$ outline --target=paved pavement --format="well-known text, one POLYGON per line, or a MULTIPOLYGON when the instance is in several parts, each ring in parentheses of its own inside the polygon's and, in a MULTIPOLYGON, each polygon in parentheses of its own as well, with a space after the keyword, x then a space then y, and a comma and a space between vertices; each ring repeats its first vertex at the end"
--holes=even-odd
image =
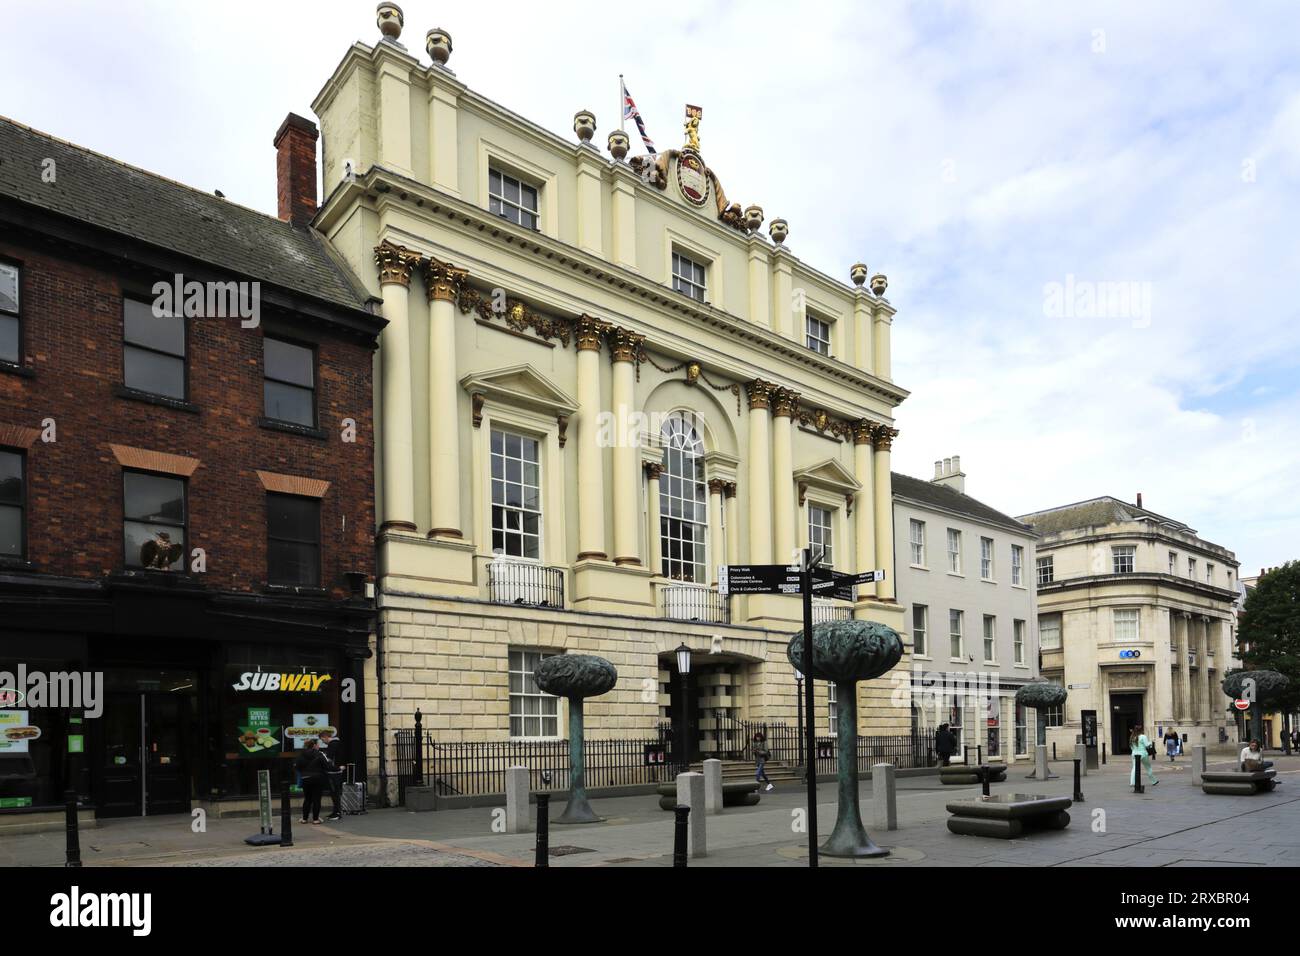
MULTIPOLYGON (((945 827, 947 801, 976 796, 979 787, 943 787, 934 776, 899 780, 899 830, 884 833, 871 827, 870 782, 862 785, 862 815, 874 840, 893 852, 881 860, 852 862, 821 858, 828 866, 1300 866, 1300 758, 1272 755, 1282 784, 1271 793, 1245 797, 1205 795, 1192 781, 1186 760, 1155 765, 1160 783, 1138 796, 1130 791, 1126 767, 1113 762, 1083 778, 1084 802, 1072 807, 1070 828, 1008 841, 953 835, 945 827)), ((294 824, 295 848, 251 848, 241 841, 256 829, 252 819, 210 820, 205 832, 193 833, 189 816, 108 821, 81 834, 84 865, 282 866, 531 866, 535 835, 499 833, 504 811, 487 808, 417 813, 398 808, 370 813, 317 827, 294 824)), ((605 824, 550 827, 551 866, 671 866, 673 815, 659 808, 656 794, 592 801, 605 824)), ((765 795, 757 807, 733 808, 708 819, 708 857, 691 861, 692 866, 806 866, 803 789, 784 788, 765 795)), ((62 865, 65 835, 60 833, 0 836, 0 865, 62 865)), ((1071 795, 1071 764, 1057 763, 1058 780, 1025 780, 1028 765, 1014 767, 992 791, 1071 795)), ((834 786, 824 783, 818 790, 819 834, 828 835, 835 819, 834 786)))

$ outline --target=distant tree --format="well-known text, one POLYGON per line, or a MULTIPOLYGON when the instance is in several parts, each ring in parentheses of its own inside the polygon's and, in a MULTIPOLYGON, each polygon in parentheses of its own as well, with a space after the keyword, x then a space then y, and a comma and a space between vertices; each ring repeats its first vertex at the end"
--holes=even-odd
POLYGON ((1246 670, 1273 670, 1289 678, 1289 685, 1274 705, 1283 711, 1284 728, 1290 729, 1286 715, 1300 707, 1300 561, 1291 561, 1260 576, 1254 589, 1248 593, 1238 634, 1238 642, 1250 649, 1242 655, 1246 670))

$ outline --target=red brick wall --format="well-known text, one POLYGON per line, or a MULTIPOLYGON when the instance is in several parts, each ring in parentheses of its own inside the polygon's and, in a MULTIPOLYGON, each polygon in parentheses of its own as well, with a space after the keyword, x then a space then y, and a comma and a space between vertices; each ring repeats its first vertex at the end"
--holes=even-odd
POLYGON ((123 568, 121 467, 108 446, 113 443, 197 458, 202 462, 188 482, 188 548, 206 550, 208 586, 225 590, 260 591, 266 583, 266 493, 255 471, 262 470, 330 481, 322 502, 322 585, 344 596, 344 571, 361 571, 374 578, 373 433, 371 411, 372 350, 364 341, 322 329, 298 337, 318 342, 317 411, 325 440, 263 428, 262 328, 242 329, 238 319, 187 319, 189 399, 200 411, 196 414, 114 396, 114 387, 122 384, 122 285, 114 274, 67 259, 0 241, 0 256, 22 262, 23 365, 35 374, 30 378, 0 372, 0 423, 38 429, 45 418, 55 419, 57 442, 35 442, 27 456, 27 557, 40 571, 93 578, 123 568), (342 442, 343 419, 356 420, 356 443, 342 442))

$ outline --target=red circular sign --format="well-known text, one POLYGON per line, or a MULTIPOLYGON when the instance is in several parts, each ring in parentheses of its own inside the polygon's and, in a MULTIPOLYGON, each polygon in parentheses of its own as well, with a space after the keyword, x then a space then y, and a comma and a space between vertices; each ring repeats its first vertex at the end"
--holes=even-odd
POLYGON ((1238 699, 1234 701, 1234 706, 1240 711, 1245 711, 1249 709, 1250 705, 1250 701, 1246 700, 1238 699))

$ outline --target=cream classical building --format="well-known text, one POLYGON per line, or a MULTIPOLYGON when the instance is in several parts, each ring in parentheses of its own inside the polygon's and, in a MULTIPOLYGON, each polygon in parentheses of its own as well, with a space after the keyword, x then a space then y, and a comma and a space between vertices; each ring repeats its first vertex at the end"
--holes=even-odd
MULTIPOLYGON (((731 203, 700 145, 700 110, 689 107, 683 147, 629 159, 629 137, 615 130, 604 154, 595 145, 596 116, 580 110, 571 137, 560 137, 477 93, 448 67, 452 37, 437 29, 425 37, 431 65, 400 44, 401 12, 381 4, 381 41, 351 47, 313 103, 322 131, 324 202, 315 223, 382 302, 387 323, 377 361, 380 646, 376 655, 384 731, 410 726, 416 708, 439 741, 557 738, 565 734, 564 702, 539 694, 530 673, 541 656, 567 652, 600 653, 620 670, 617 687, 585 708, 591 737, 653 737, 658 721, 684 715, 694 751, 707 750, 715 717, 795 721, 796 683, 784 650, 802 614, 797 597, 718 595, 717 568, 722 563, 789 563, 797 549, 812 541, 842 570, 886 568, 887 578, 849 604, 819 606, 819 614, 873 619, 903 631, 903 610, 894 597, 889 475, 893 410, 908 394, 890 378, 890 330, 895 310, 885 297, 886 278, 855 264, 842 282, 801 261, 786 244, 788 225, 776 218, 763 235, 764 210, 731 203), (694 653, 690 688, 681 700, 672 652, 684 642, 694 653)), ((906 733, 911 708, 887 677, 861 688, 861 732, 906 733)), ((819 685, 819 731, 833 705, 819 685)))
POLYGON ((1238 562, 1231 551, 1200 538, 1192 527, 1143 508, 1140 494, 1136 506, 1107 496, 1019 517, 1040 534, 1035 570, 1043 675, 1069 687, 1064 727, 1049 731, 1048 739, 1072 749, 1085 716, 1096 717, 1099 744, 1126 754, 1129 728, 1141 722, 1150 737, 1171 725, 1192 744, 1217 744, 1233 723, 1219 682, 1227 671, 1241 664, 1234 658, 1238 562))
POLYGON ((1015 691, 1038 676, 1037 607, 1033 573, 1037 535, 1028 527, 967 494, 959 456, 936 461, 934 475, 929 481, 895 473, 892 478, 898 599, 904 607, 913 651, 913 701, 916 725, 930 739, 940 724, 948 723, 966 749, 1005 761, 1028 760, 1036 737, 1036 712, 1015 705, 1015 691))

